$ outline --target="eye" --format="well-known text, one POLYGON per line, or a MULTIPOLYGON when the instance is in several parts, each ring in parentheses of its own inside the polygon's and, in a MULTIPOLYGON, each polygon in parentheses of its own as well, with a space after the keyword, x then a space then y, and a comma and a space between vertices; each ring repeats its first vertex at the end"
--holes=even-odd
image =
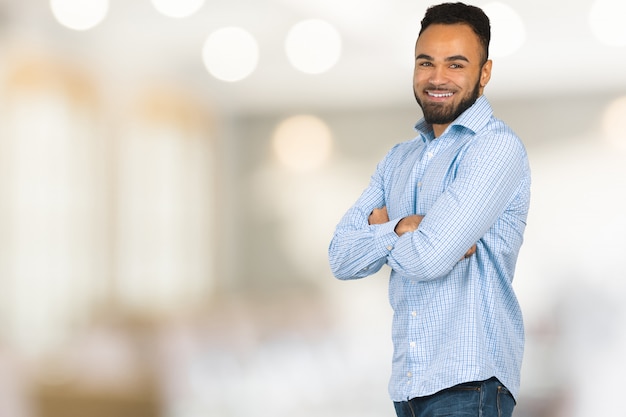
POLYGON ((418 64, 417 65, 421 67, 431 67, 432 65, 432 63, 427 61, 421 61, 423 62, 418 62, 418 64))
POLYGON ((453 69, 461 69, 465 67, 462 64, 454 63, 450 65, 450 68, 453 69))

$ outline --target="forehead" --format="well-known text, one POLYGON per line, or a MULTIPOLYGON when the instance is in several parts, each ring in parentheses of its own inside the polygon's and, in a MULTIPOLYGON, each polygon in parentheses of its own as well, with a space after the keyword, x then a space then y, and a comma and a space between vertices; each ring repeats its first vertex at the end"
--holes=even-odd
POLYGON ((478 37, 471 28, 471 27, 465 24, 433 24, 423 31, 416 43, 416 54, 425 54, 435 58, 440 58, 444 59, 451 56, 462 55, 468 58, 479 59, 482 48, 478 37))

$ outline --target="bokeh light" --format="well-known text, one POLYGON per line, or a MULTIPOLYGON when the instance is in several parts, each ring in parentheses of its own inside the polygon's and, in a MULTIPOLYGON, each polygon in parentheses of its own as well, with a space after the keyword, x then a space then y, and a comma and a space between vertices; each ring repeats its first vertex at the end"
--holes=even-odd
POLYGON ((109 4, 109 0, 50 0, 50 6, 55 19, 62 25, 68 28, 81 31, 90 29, 96 26, 104 20, 108 12, 109 4))
POLYGON ((190 16, 197 12, 204 4, 205 0, 152 0, 152 3, 156 10, 167 17, 178 18, 182 18, 190 16))
POLYGON ((603 116, 602 127, 607 140, 611 145, 622 150, 626 150, 626 127, 623 122, 626 117, 626 96, 621 97, 616 99, 608 105, 603 116))
POLYGON ((286 38, 285 45, 287 56, 291 64, 297 69, 305 73, 312 74, 320 74, 325 72, 332 68, 339 60, 341 53, 341 37, 337 30, 329 23, 325 21, 317 19, 308 19, 300 22, 294 25, 289 31, 286 38))
POLYGON ((593 35, 603 43, 612 46, 626 46, 626 25, 624 25, 623 18, 626 13, 626 3, 621 0, 596 0, 592 5, 589 16, 589 22, 593 35))
POLYGON ((208 71, 217 79, 228 82, 234 82, 242 80, 246 78, 257 68, 259 53, 257 41, 250 33, 243 29, 238 27, 226 27, 215 31, 208 37, 204 44, 202 55, 204 63, 208 71))
POLYGON ((525 25, 520 15, 514 9, 507 5, 499 2, 493 2, 484 6, 483 9, 490 19, 492 28, 492 37, 490 45, 490 55, 494 57, 504 57, 512 55, 522 47, 526 39, 526 32, 525 25))
POLYGON ((281 122, 276 129, 273 136, 273 148, 277 158, 283 165, 295 171, 300 172, 310 171, 322 165, 329 157, 332 147, 332 135, 330 130, 326 123, 317 117, 309 115, 297 115, 289 118, 281 122))

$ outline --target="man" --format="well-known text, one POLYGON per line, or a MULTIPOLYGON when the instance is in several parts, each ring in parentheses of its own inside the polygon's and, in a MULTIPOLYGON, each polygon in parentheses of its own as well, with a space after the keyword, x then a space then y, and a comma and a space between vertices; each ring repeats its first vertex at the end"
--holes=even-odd
POLYGON ((389 391, 398 416, 511 416, 518 393, 524 341, 523 321, 512 283, 516 260, 522 243, 530 196, 530 173, 524 146, 508 126, 494 116, 483 91, 491 77, 492 61, 488 59, 490 21, 481 9, 460 3, 429 7, 424 18, 415 48, 414 93, 425 117, 415 125, 420 135, 413 140, 395 145, 378 165, 367 188, 338 224, 329 249, 330 266, 335 276, 344 280, 365 277, 378 271, 385 263, 391 267, 389 298, 394 311, 392 330, 394 351, 389 391))

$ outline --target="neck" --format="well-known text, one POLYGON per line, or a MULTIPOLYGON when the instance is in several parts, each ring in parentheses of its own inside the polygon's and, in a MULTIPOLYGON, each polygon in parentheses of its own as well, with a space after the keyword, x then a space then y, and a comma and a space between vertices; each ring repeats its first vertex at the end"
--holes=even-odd
POLYGON ((450 124, 433 124, 432 126, 434 133, 435 139, 441 136, 450 124))

